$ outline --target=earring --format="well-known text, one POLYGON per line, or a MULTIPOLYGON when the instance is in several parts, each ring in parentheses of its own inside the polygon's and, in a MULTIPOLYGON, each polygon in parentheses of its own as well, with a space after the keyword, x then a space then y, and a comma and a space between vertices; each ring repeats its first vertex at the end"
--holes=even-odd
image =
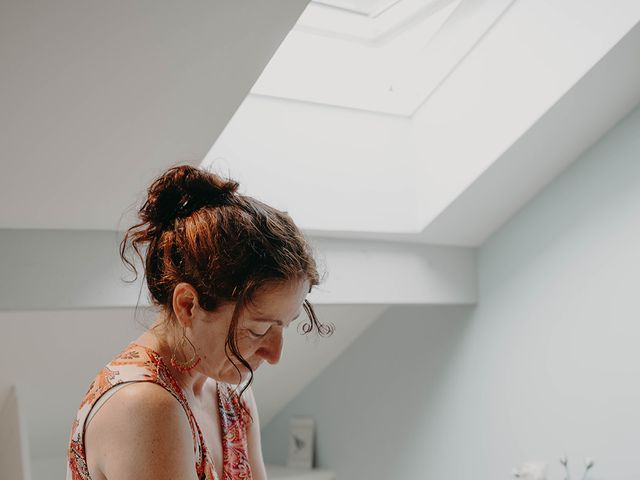
POLYGON ((186 330, 187 329, 183 328, 183 335, 178 345, 181 351, 187 341, 193 351, 193 354, 191 358, 185 362, 181 362, 176 359, 176 348, 173 349, 170 361, 173 367, 182 372, 186 372, 190 371, 196 367, 199 363, 201 359, 197 354, 196 349, 192 342, 188 338, 186 335, 186 330))

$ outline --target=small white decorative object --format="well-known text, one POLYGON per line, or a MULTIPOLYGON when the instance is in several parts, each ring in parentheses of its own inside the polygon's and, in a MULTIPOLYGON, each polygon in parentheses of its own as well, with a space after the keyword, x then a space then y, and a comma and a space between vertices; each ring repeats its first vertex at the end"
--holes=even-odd
POLYGON ((313 468, 314 436, 315 423, 313 417, 295 417, 290 420, 289 439, 289 452, 287 462, 288 467, 311 469, 313 468))
MULTIPOLYGON (((520 467, 512 469, 512 476, 519 479, 526 480, 546 480, 546 464, 539 462, 527 462, 520 467)), ((595 460, 591 458, 585 458, 584 463, 584 472, 582 476, 582 480, 586 480, 588 473, 593 467, 595 464, 595 460)), ((568 464, 568 459, 566 455, 564 455, 559 458, 560 463, 563 467, 565 471, 564 480, 571 480, 571 477, 568 464)))
POLYGON ((516 478, 524 480, 546 480, 546 464, 542 462, 527 462, 520 467, 512 470, 512 475, 516 478))

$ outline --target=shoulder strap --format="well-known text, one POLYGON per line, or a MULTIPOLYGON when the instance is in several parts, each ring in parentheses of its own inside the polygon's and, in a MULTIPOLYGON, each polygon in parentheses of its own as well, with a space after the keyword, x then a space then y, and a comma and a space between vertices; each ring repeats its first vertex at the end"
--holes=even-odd
POLYGON ((220 416, 222 425, 224 442, 225 458, 231 472, 231 478, 239 478, 245 475, 249 472, 247 478, 251 478, 251 468, 248 455, 248 416, 242 406, 246 406, 245 401, 239 397, 236 391, 227 384, 218 383, 219 388, 219 402, 220 416))
POLYGON ((91 384, 79 408, 76 418, 73 423, 69 448, 69 466, 75 473, 74 479, 85 480, 90 480, 86 463, 86 458, 84 448, 84 433, 88 424, 96 413, 112 395, 128 384, 143 381, 156 383, 164 388, 174 396, 182 406, 188 418, 194 442, 194 451, 196 458, 196 469, 199 474, 204 468, 203 436, 184 395, 180 387, 170 374, 157 352, 135 343, 131 343, 107 365, 102 368, 91 384))

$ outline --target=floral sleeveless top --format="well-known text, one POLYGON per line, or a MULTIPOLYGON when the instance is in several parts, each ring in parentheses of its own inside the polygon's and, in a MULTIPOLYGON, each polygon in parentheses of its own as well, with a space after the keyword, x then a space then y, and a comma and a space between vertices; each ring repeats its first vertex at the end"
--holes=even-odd
POLYGON ((88 470, 84 448, 84 434, 86 426, 100 406, 114 393, 128 383, 144 381, 153 382, 165 388, 179 401, 186 413, 191 427, 196 457, 195 469, 199 480, 252 480, 252 475, 247 450, 247 431, 250 421, 250 417, 240 404, 247 408, 243 400, 239 398, 229 385, 218 382, 218 409, 223 441, 223 479, 219 479, 215 470, 201 431, 182 391, 157 352, 141 345, 131 343, 99 372, 91 384, 80 406, 72 426, 68 451, 67 480, 91 480, 88 470))

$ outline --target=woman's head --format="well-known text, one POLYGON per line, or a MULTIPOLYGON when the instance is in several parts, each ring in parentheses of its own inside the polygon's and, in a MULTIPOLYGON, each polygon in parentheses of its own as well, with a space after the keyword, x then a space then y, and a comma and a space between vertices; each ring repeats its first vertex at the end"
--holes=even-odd
MULTIPOLYGON (((333 328, 319 322, 311 305, 305 296, 320 280, 310 246, 289 215, 248 196, 237 193, 238 183, 192 166, 182 165, 168 169, 148 187, 147 198, 139 211, 140 222, 127 231, 120 245, 121 259, 137 274, 134 264, 125 254, 130 245, 144 263, 145 275, 152 303, 162 308, 163 315, 162 330, 169 340, 179 338, 186 318, 176 313, 191 300, 202 320, 210 321, 213 327, 209 331, 225 335, 224 353, 236 370, 236 384, 247 370, 251 378, 254 364, 246 360, 238 346, 244 345, 253 356, 266 352, 256 345, 266 345, 269 334, 250 344, 242 341, 242 332, 259 310, 272 309, 268 314, 287 317, 300 301, 310 321, 302 326, 305 334, 315 327, 321 335, 329 334, 333 328), (274 301, 281 304, 274 309, 274 301)), ((288 324, 292 318, 274 318, 288 324)))

